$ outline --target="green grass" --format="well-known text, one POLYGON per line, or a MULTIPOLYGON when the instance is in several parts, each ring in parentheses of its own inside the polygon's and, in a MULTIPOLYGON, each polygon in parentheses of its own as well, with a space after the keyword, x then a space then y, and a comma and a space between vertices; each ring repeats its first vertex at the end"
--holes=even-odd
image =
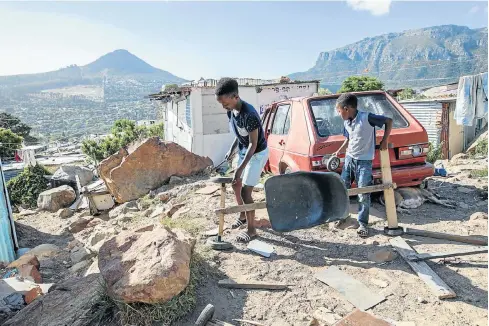
POLYGON ((193 236, 197 236, 201 230, 201 226, 190 219, 188 218, 176 219, 166 218, 166 217, 161 220, 161 224, 171 229, 176 229, 174 228, 182 229, 187 231, 193 236))
POLYGON ((486 139, 482 139, 476 144, 474 152, 471 155, 471 157, 475 157, 480 156, 487 157, 488 153, 488 140, 486 139))
POLYGON ((100 284, 99 292, 88 317, 90 325, 97 326, 104 326, 115 322, 124 325, 132 325, 151 326, 155 324, 163 326, 168 326, 189 313, 195 308, 196 300, 196 287, 203 275, 203 260, 198 254, 194 254, 192 258, 190 269, 190 280, 188 285, 184 291, 166 303, 156 304, 133 303, 129 304, 114 298, 109 295, 105 284, 100 284))
POLYGON ((488 168, 483 168, 485 169, 473 170, 470 172, 470 176, 473 178, 481 178, 488 177, 488 168))

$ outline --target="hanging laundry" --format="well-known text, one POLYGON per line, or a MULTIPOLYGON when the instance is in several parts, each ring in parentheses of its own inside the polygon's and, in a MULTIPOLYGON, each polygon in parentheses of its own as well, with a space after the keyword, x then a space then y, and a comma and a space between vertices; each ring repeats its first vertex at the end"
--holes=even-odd
POLYGON ((464 76, 460 78, 458 87, 456 107, 454 117, 458 125, 472 126, 475 118, 487 118, 487 73, 483 74, 468 76, 464 76))

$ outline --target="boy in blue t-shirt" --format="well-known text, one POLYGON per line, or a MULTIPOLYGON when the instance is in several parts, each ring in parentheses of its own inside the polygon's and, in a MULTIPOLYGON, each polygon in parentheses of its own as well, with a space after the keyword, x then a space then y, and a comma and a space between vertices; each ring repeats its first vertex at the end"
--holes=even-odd
MULTIPOLYGON (((259 182, 261 174, 268 159, 268 148, 260 117, 254 107, 240 98, 238 92, 238 84, 236 80, 229 78, 223 78, 218 82, 215 93, 217 100, 227 111, 230 127, 236 137, 229 151, 226 155, 227 160, 237 145, 239 154, 238 166, 235 172, 233 182, 233 188, 238 205, 253 203, 252 195, 253 189, 259 182)), ((247 222, 247 232, 239 232, 236 238, 236 241, 247 242, 256 236, 256 229, 254 223, 255 215, 255 211, 242 212, 231 228, 238 228, 247 222)))
MULTIPOLYGON (((387 150, 388 146, 388 141, 392 128, 392 119, 384 116, 357 110, 358 100, 356 96, 349 93, 341 95, 337 100, 336 105, 336 111, 344 119, 344 135, 346 139, 336 153, 336 155, 347 147, 345 160, 341 176, 347 188, 350 188, 353 180, 355 180, 359 188, 372 185, 373 180, 372 169, 372 163, 375 154, 376 134, 376 127, 381 128, 385 126, 384 136, 380 144, 380 150, 387 150)), ((368 237, 368 225, 370 202, 370 194, 358 194, 359 210, 358 216, 359 228, 357 232, 360 237, 368 237)))

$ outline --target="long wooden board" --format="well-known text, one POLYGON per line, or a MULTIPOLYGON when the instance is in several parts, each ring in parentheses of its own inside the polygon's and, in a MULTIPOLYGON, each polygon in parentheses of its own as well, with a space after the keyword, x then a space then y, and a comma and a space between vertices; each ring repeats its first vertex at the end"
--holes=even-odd
POLYGON ((361 310, 366 310, 373 307, 379 303, 384 301, 385 297, 367 288, 364 284, 345 273, 341 271, 335 266, 331 266, 322 270, 315 274, 316 279, 334 288, 344 296, 348 301, 361 310))
POLYGON ((417 255, 417 252, 411 247, 406 242, 402 237, 396 237, 389 240, 390 243, 396 250, 405 260, 410 266, 417 274, 419 278, 425 282, 434 294, 436 294, 439 299, 445 299, 452 298, 456 297, 456 293, 427 265, 425 261, 415 262, 410 260, 409 257, 413 255, 417 255))
POLYGON ((434 238, 448 240, 457 242, 461 242, 470 244, 477 245, 487 246, 488 244, 487 237, 477 238, 473 236, 463 236, 436 232, 421 230, 416 229, 406 228, 404 233, 412 235, 419 236, 434 238))
POLYGON ((477 249, 462 251, 451 252, 443 253, 423 253, 407 257, 412 261, 421 261, 440 258, 445 258, 462 256, 471 255, 482 253, 487 253, 488 251, 488 247, 482 247, 478 249, 477 249))
POLYGON ((225 288, 246 289, 258 289, 279 290, 284 290, 288 289, 288 285, 286 284, 275 283, 259 282, 236 282, 232 280, 228 279, 226 279, 218 281, 218 286, 221 287, 225 288))
MULTIPOLYGON (((392 188, 384 189, 384 199, 386 211, 387 220, 388 228, 392 229, 396 229, 398 226, 398 221, 396 208, 394 191, 392 188)), ((392 182, 391 163, 390 165, 389 149, 385 150, 380 150, 381 169, 382 179, 382 184, 391 184, 392 182)))
POLYGON ((396 189, 397 185, 394 183, 385 183, 387 184, 382 184, 371 186, 364 187, 360 188, 356 188, 348 189, 348 195, 351 196, 355 196, 359 194, 371 193, 385 191, 383 190, 390 189, 396 189))
POLYGON ((232 206, 220 209, 215 210, 216 215, 223 214, 225 215, 230 214, 234 214, 249 211, 261 209, 265 209, 267 207, 267 203, 265 202, 256 202, 256 203, 240 205, 232 206))

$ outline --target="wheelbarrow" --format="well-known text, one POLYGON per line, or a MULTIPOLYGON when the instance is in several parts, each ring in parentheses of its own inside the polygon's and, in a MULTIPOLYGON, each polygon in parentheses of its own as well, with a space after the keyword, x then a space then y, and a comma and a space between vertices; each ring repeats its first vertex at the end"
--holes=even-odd
MULTIPOLYGON (((349 212, 349 195, 346 188, 339 175, 333 172, 297 172, 289 174, 271 177, 264 184, 266 202, 260 202, 224 208, 217 209, 216 212, 220 217, 223 224, 223 215, 259 209, 267 209, 272 230, 279 232, 289 232, 294 230, 310 228, 326 223, 337 221, 346 218, 349 212)), ((214 182, 224 184, 232 182, 232 178, 214 178, 214 182)))

